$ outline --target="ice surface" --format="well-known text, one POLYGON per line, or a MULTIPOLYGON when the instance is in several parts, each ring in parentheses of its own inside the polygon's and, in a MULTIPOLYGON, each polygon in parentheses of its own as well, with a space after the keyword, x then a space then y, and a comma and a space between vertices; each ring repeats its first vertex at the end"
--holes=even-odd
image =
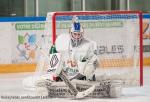
POLYGON ((76 100, 60 98, 56 98, 48 99, 45 97, 39 97, 33 92, 35 91, 30 91, 24 90, 22 84, 22 80, 26 77, 31 75, 34 73, 22 73, 4 74, 0 74, 0 102, 150 102, 150 67, 145 67, 144 70, 144 85, 143 87, 139 87, 123 88, 122 96, 119 98, 101 98, 97 99, 93 98, 88 98, 80 100, 76 100), (25 99, 22 98, 25 97, 25 99), (7 95, 7 100, 6 98, 7 95), (12 99, 9 99, 10 98, 12 99), (20 99, 21 98, 23 99, 20 99))

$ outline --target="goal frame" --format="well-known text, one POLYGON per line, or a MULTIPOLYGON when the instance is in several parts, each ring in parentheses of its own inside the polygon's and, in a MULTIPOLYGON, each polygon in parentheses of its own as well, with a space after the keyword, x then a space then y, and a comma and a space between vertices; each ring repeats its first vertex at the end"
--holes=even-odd
POLYGON ((78 12, 74 11, 76 12, 53 12, 52 15, 52 33, 51 31, 52 35, 52 42, 53 46, 55 44, 56 36, 56 18, 57 16, 70 15, 68 16, 73 15, 89 15, 104 14, 137 14, 139 17, 139 29, 140 37, 139 35, 140 39, 140 42, 139 40, 140 46, 140 51, 139 49, 140 53, 139 51, 140 55, 140 60, 139 65, 140 63, 139 68, 140 66, 139 72, 140 70, 140 76, 139 74, 140 78, 139 77, 140 81, 140 86, 143 86, 143 20, 142 18, 143 16, 141 11, 76 11, 78 12))

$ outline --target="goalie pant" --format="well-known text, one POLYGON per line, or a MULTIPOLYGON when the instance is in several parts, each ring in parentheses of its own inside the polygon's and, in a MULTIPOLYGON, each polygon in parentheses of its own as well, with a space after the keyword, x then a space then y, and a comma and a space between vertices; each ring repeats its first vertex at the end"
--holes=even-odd
MULTIPOLYGON (((121 96, 122 88, 122 84, 121 80, 102 80, 98 82, 99 81, 89 81, 77 80, 73 80, 72 83, 73 83, 79 92, 83 91, 87 89, 93 85, 95 85, 96 86, 94 91, 86 97, 96 98, 109 97, 116 98, 121 96)), ((39 95, 46 96, 53 98, 70 98, 75 96, 73 95, 72 95, 69 89, 64 83, 65 82, 52 82, 48 80, 41 80, 43 81, 38 81, 38 83, 36 83, 37 94, 39 95)))

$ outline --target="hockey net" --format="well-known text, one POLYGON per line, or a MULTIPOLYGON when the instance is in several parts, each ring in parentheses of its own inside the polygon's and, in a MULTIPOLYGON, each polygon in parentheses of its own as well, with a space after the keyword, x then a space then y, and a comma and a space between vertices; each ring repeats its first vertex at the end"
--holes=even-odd
MULTIPOLYGON (((47 20, 51 26, 52 39, 53 45, 55 42, 56 36, 58 36, 62 34, 69 34, 69 29, 71 25, 72 21, 71 21, 73 16, 77 16, 79 21, 83 27, 84 29, 84 37, 93 41, 96 42, 96 48, 94 52, 99 58, 99 68, 97 68, 97 78, 111 79, 109 78, 117 79, 121 79, 124 81, 125 85, 142 85, 143 83, 142 66, 143 68, 142 61, 142 16, 141 12, 137 11, 114 11, 108 12, 104 11, 100 12, 90 12, 86 11, 88 12, 62 12, 48 13, 47 16, 47 20)), ((65 41, 63 41, 61 47, 65 41)))
MULTIPOLYGON (((92 12, 89 11, 85 12, 51 12, 47 14, 45 30, 45 34, 47 35, 51 35, 52 40, 52 44, 56 44, 55 43, 56 38, 62 34, 69 34, 69 29, 71 26, 73 16, 77 16, 79 21, 83 27, 84 29, 84 37, 87 39, 91 40, 96 45, 94 51, 94 53, 98 56, 99 64, 98 68, 96 70, 96 76, 97 80, 117 79, 122 80, 125 86, 138 86, 143 85, 143 67, 142 60, 143 62, 142 55, 142 13, 139 11, 98 11, 92 12)), ((41 61, 38 61, 36 73, 41 74, 41 73, 46 71, 48 69, 45 67, 43 67, 45 58, 41 58, 40 57, 41 61)), ((60 46, 64 45, 66 41, 62 39, 62 42, 60 46)))

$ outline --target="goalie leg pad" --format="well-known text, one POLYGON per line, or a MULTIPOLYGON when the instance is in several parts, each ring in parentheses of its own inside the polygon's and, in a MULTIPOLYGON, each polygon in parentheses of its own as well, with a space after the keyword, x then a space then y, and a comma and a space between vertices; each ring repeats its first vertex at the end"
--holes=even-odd
POLYGON ((113 80, 112 82, 111 80, 110 91, 109 93, 110 97, 115 98, 116 98, 120 97, 122 92, 122 88, 123 82, 120 80, 113 80))
MULTIPOLYGON (((83 91, 87 89, 93 85, 95 85, 96 86, 94 91, 86 97, 96 98, 109 97, 111 97, 116 98, 121 96, 122 84, 123 83, 117 80, 109 81, 111 80, 107 80, 103 81, 105 80, 99 82, 93 81, 83 81, 79 80, 77 81, 72 81, 72 83, 76 85, 75 86, 79 92, 83 91)), ((54 98, 70 98, 75 96, 73 95, 72 95, 68 87, 62 82, 52 82, 51 85, 47 86, 44 86, 47 88, 48 92, 48 96, 54 98)))
POLYGON ((46 79, 40 79, 42 80, 37 80, 36 84, 35 82, 36 92, 38 96, 48 96, 49 92, 48 87, 49 85, 50 87, 52 82, 50 80, 46 79))
POLYGON ((48 96, 49 92, 47 88, 48 87, 38 87, 36 88, 37 96, 48 96))

